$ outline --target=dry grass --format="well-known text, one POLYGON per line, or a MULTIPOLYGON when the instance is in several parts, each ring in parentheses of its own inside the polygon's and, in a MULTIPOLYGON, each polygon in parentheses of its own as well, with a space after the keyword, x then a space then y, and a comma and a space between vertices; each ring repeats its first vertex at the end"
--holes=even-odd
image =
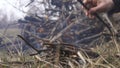
MULTIPOLYGON (((75 63, 71 62, 74 60, 70 61, 68 59, 69 63, 67 63, 71 66, 66 68, 71 68, 69 67, 74 68, 120 68, 120 53, 118 52, 119 50, 117 49, 120 49, 119 43, 113 43, 112 39, 110 42, 103 45, 97 46, 93 48, 91 48, 92 51, 100 55, 100 56, 96 58, 92 58, 88 55, 86 53, 80 52, 80 56, 79 57, 83 63, 82 64, 80 63, 75 63), (116 46, 117 45, 119 46, 116 46), (77 65, 78 64, 80 65, 77 65)), ((0 56, 1 63, 0 64, 0 68, 61 68, 63 67, 59 65, 59 66, 54 65, 51 63, 44 60, 41 60, 41 58, 37 56, 38 57, 34 56, 32 57, 27 54, 28 55, 23 55, 23 52, 19 50, 17 51, 19 52, 12 54, 14 53, 10 53, 6 51, 1 51, 0 56)), ((13 48, 15 48, 14 45, 13 48)), ((28 52, 27 50, 26 52, 28 52)))
MULTIPOLYGON (((99 57, 95 58, 90 58, 88 54, 87 56, 86 53, 81 52, 79 58, 82 58, 80 59, 84 62, 81 64, 82 63, 78 63, 79 65, 78 67, 76 62, 76 64, 70 61, 69 62, 68 64, 71 66, 66 68, 71 68, 69 67, 74 68, 120 68, 120 53, 118 52, 119 50, 117 49, 120 49, 119 43, 113 43, 113 41, 110 41, 110 42, 100 46, 96 46, 95 48, 91 48, 93 52, 94 52, 100 55, 99 57), (117 45, 119 46, 116 46, 117 45)), ((62 68, 62 66, 58 66, 58 67, 54 65, 51 65, 53 64, 43 60, 40 60, 42 59, 37 56, 37 60, 36 57, 32 57, 28 55, 23 55, 22 51, 18 50, 17 54, 13 53, 15 54, 10 53, 9 55, 8 52, 5 51, 5 52, 2 51, 0 55, 0 61, 1 59, 0 68, 62 68)), ((8 34, 16 35, 17 32, 18 34, 18 32, 17 28, 15 31, 15 29, 11 31, 9 28, 8 32, 9 30, 8 34), (11 34, 14 33, 15 33, 15 34, 11 34)))
MULTIPOLYGON (((91 48, 93 52, 94 51, 96 54, 97 52, 100 56, 96 58, 91 58, 87 55, 85 53, 81 53, 81 57, 79 57, 83 60, 86 60, 82 63, 84 64, 80 64, 80 67, 76 67, 74 63, 70 62, 69 63, 71 66, 71 68, 120 68, 120 53, 118 53, 118 52, 115 45, 111 42, 108 43, 104 45, 98 46, 94 48, 91 48)), ((28 56, 21 56, 22 59, 23 57, 24 61, 22 60, 17 61, 20 63, 6 64, 1 64, 1 67, 0 68, 2 67, 3 68, 22 68, 20 67, 25 68, 63 68, 61 67, 56 67, 48 63, 46 62, 48 61, 41 61, 40 57, 39 59, 36 59, 36 57, 31 57, 27 55, 28 56), (26 64, 24 63, 29 61, 32 59, 32 62, 31 62, 27 64, 27 62, 26 64)), ((0 61, 11 62, 9 61, 10 59, 11 58, 7 59, 9 58, 4 55, 4 59, 0 59, 2 60, 0 61)), ((17 56, 15 57, 13 58, 19 58, 21 57, 19 56, 17 56)), ((120 45, 119 48, 120 50, 120 45)), ((8 56, 10 57, 9 54, 8 56)))

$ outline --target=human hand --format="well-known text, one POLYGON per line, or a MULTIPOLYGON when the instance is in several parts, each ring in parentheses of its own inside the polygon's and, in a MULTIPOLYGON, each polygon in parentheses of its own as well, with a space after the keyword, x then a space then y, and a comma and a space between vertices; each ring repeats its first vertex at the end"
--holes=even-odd
POLYGON ((91 18, 94 18, 94 13, 97 13, 106 12, 112 9, 114 5, 113 0, 83 0, 83 2, 88 8, 89 6, 89 10, 85 10, 86 15, 91 18))

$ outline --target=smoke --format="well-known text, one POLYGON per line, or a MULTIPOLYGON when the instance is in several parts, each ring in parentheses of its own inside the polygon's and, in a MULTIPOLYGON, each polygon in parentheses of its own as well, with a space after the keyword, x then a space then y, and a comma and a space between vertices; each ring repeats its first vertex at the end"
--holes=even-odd
POLYGON ((23 12, 27 12, 29 8, 28 7, 24 7, 28 2, 30 0, 0 0, 0 18, 6 16, 7 16, 7 20, 9 21, 13 20, 11 21, 16 20, 17 20, 24 17, 24 16, 27 14, 23 12))

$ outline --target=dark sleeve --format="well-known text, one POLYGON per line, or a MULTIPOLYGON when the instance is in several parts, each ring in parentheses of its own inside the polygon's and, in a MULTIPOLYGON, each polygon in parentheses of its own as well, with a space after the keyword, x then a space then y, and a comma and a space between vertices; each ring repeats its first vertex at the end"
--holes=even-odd
POLYGON ((120 0, 113 0, 114 4, 114 5, 113 9, 109 11, 109 14, 111 14, 115 13, 120 12, 120 0))
POLYGON ((116 8, 120 9, 120 0, 113 0, 115 8, 116 8))

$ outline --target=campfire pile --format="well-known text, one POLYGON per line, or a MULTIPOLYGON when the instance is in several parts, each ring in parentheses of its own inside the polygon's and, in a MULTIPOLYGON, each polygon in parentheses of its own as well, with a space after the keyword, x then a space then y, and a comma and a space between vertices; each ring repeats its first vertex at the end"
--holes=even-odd
MULTIPOLYGON (((99 56, 99 55, 91 51, 90 48, 100 44, 104 43, 103 40, 105 38, 103 35, 104 27, 102 23, 97 19, 92 20, 85 16, 80 4, 76 2, 69 2, 68 6, 71 6, 66 8, 65 3, 64 3, 63 7, 56 6, 53 10, 53 8, 46 8, 45 12, 47 13, 46 17, 42 17, 38 15, 33 16, 29 16, 31 15, 25 17, 24 20, 19 20, 19 21, 23 26, 21 27, 24 27, 22 34, 22 36, 18 36, 21 38, 33 49, 37 52, 34 54, 29 54, 32 56, 37 55, 39 54, 40 56, 39 57, 50 63, 58 65, 67 66, 71 66, 71 62, 72 63, 77 66, 80 64, 86 63, 86 61, 82 58, 88 56, 94 58, 99 56)), ((54 4, 56 5, 55 2, 54 4)))

